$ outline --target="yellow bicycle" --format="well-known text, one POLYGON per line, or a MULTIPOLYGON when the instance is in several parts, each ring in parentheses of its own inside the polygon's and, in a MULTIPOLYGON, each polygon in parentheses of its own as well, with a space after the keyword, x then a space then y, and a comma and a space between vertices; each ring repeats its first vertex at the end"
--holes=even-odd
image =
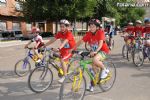
POLYGON ((88 59, 89 60, 84 59, 87 57, 85 56, 88 56, 90 52, 82 52, 81 54, 81 51, 74 51, 74 53, 79 54, 81 55, 81 59, 80 57, 79 64, 77 61, 76 66, 78 66, 75 70, 67 76, 61 86, 60 91, 59 100, 83 100, 84 98, 84 97, 86 90, 86 80, 84 74, 84 72, 86 72, 91 81, 91 83, 93 86, 98 85, 99 85, 99 86, 103 91, 107 91, 112 88, 112 87, 114 84, 116 77, 116 70, 115 66, 112 62, 104 61, 103 62, 106 68, 108 68, 110 72, 109 72, 108 76, 104 79, 99 78, 101 77, 101 71, 102 70, 98 69, 96 75, 95 74, 95 78, 89 70, 87 65, 91 65, 92 63, 92 61, 88 59), (73 80, 72 82, 70 79, 71 77, 73 80))

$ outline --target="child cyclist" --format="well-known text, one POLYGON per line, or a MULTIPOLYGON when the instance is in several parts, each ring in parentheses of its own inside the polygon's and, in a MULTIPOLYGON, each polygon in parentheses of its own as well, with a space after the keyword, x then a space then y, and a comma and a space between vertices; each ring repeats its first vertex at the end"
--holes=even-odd
POLYGON ((150 17, 149 19, 145 19, 145 26, 143 32, 145 39, 146 37, 145 43, 144 41, 145 46, 150 47, 150 17))
POLYGON ((124 39, 127 44, 131 44, 129 43, 133 42, 135 33, 134 35, 134 27, 132 22, 129 22, 126 30, 125 30, 128 35, 128 37, 127 35, 124 39))
POLYGON ((55 51, 60 51, 61 60, 61 64, 63 69, 64 75, 59 81, 59 83, 62 83, 64 80, 67 73, 67 65, 64 63, 73 55, 68 51, 73 48, 74 48, 75 44, 75 40, 73 35, 69 29, 68 29, 70 24, 68 20, 62 19, 64 20, 60 20, 60 32, 58 32, 55 36, 55 38, 46 43, 45 46, 47 46, 53 43, 58 39, 62 40, 61 41, 61 43, 58 49, 55 49, 55 51))
POLYGON ((134 28, 134 31, 135 35, 134 33, 135 37, 143 37, 144 36, 143 31, 144 27, 142 25, 142 21, 138 20, 136 20, 136 24, 134 28))
POLYGON ((42 58, 40 56, 38 51, 43 45, 44 47, 44 42, 42 38, 39 34, 40 33, 40 29, 38 28, 34 28, 36 29, 32 30, 32 32, 34 36, 34 38, 25 45, 25 48, 27 48, 32 42, 36 42, 36 44, 33 49, 34 53, 38 58, 37 57, 36 63, 40 63, 42 58))
POLYGON ((144 59, 148 58, 146 57, 150 58, 150 18, 146 19, 145 18, 144 24, 145 22, 145 26, 143 32, 145 39, 144 43, 145 47, 144 45, 144 50, 143 55, 144 53, 144 59))
MULTIPOLYGON (((102 60, 106 58, 106 54, 110 53, 109 52, 109 49, 105 41, 105 35, 103 30, 98 28, 100 26, 99 21, 98 19, 91 19, 88 24, 89 26, 89 30, 90 31, 86 32, 85 36, 83 36, 83 38, 77 42, 77 44, 75 48, 79 46, 80 44, 84 42, 88 42, 89 43, 91 48, 92 48, 92 53, 91 51, 90 55, 92 58, 92 63, 93 61, 92 68, 96 76, 97 69, 96 71, 97 67, 102 69, 101 78, 102 79, 103 79, 107 78, 109 71, 104 65, 102 62, 102 60)), ((89 88, 90 91, 93 91, 94 87, 91 83, 91 86, 89 88)))

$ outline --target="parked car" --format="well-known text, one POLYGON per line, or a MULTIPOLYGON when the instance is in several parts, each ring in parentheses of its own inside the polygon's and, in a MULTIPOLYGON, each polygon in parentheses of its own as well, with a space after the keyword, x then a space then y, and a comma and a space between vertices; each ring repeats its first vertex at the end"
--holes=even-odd
POLYGON ((53 37, 55 35, 51 32, 42 32, 39 34, 43 37, 53 37))
POLYGON ((0 34, 2 35, 0 35, 2 38, 11 40, 18 39, 23 39, 23 35, 21 31, 17 31, 13 30, 9 31, 11 30, 4 30, 6 31, 1 31, 0 34))

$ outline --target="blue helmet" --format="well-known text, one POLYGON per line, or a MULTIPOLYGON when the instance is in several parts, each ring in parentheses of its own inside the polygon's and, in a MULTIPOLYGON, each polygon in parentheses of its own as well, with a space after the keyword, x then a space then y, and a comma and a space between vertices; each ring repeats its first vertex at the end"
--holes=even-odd
POLYGON ((144 21, 144 23, 146 23, 150 22, 150 18, 145 18, 144 21))

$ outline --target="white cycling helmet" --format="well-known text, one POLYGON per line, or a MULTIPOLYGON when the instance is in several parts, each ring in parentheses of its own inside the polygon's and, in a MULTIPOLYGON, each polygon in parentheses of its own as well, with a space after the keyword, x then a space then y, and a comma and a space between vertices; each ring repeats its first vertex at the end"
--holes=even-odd
POLYGON ((142 24, 142 21, 140 20, 136 20, 136 23, 142 24))
POLYGON ((60 24, 65 24, 66 26, 70 25, 69 21, 65 19, 61 19, 63 20, 60 20, 60 24))
POLYGON ((133 23, 131 22, 129 22, 128 25, 133 25, 133 23))

